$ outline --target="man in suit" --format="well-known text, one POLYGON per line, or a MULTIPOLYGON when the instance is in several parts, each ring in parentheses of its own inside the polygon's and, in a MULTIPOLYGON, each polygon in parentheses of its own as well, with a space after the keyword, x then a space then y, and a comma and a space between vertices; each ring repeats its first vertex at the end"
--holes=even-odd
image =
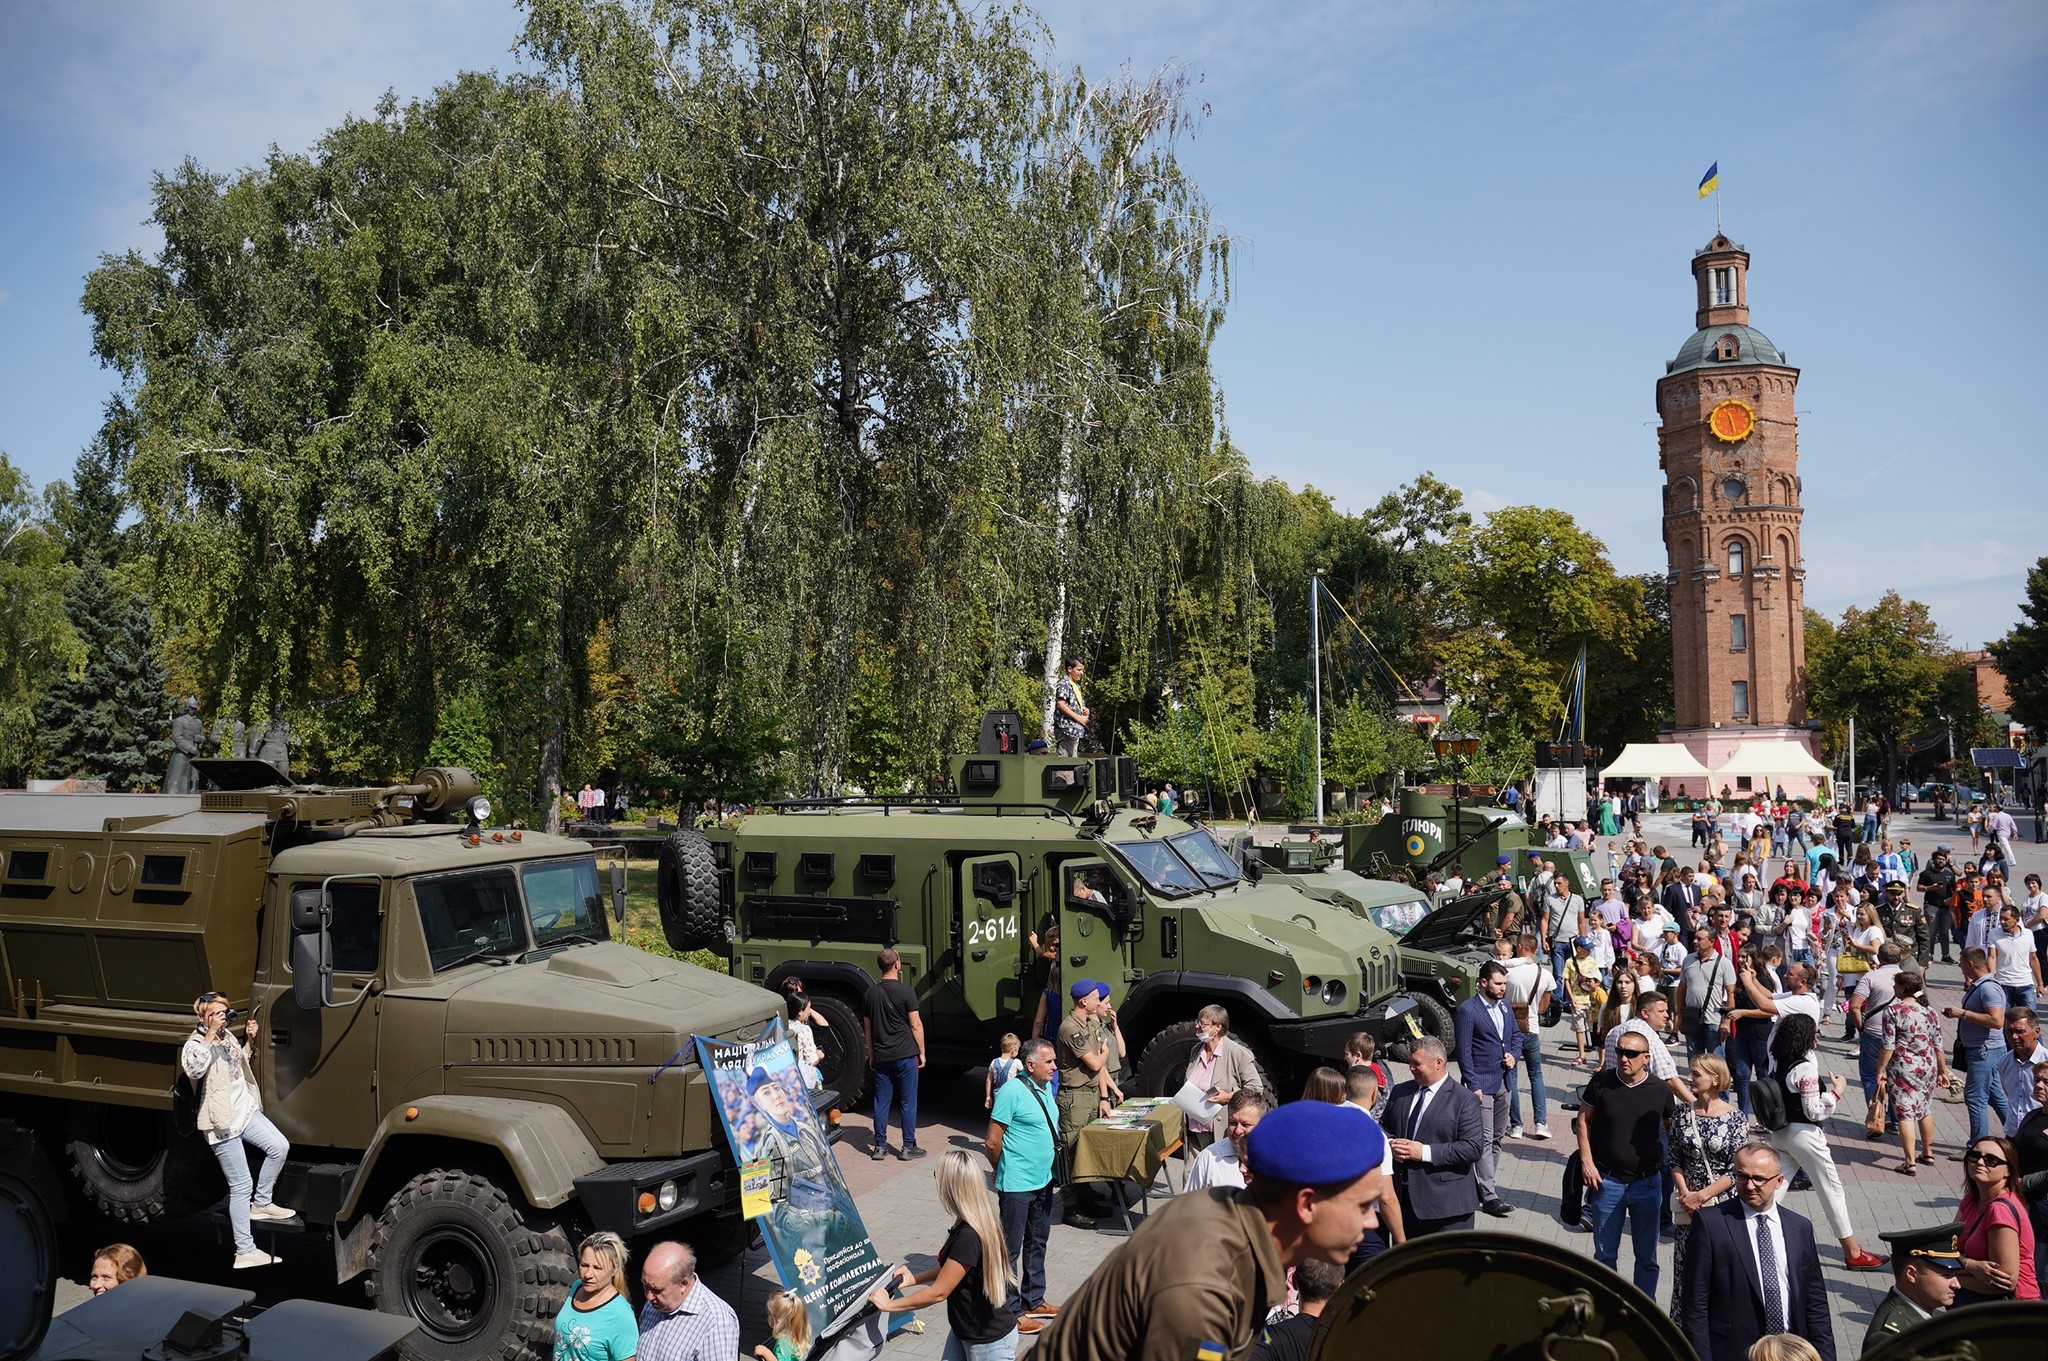
POLYGON ((1810 1220, 1775 1202, 1782 1171, 1778 1154, 1769 1144, 1754 1142, 1739 1150, 1735 1159, 1735 1197, 1696 1213, 1688 1240, 1683 1299, 1677 1311, 1682 1326, 1703 1361, 1746 1361, 1751 1346, 1764 1335, 1790 1333, 1805 1337, 1825 1361, 1837 1361, 1827 1295, 1810 1220))
POLYGON ((1413 1043, 1409 1063, 1413 1079, 1395 1086, 1387 1107, 1385 1127, 1391 1138, 1397 1191, 1407 1236, 1411 1239, 1437 1232, 1470 1228, 1480 1201, 1474 1169, 1486 1144, 1479 1096, 1448 1077, 1448 1059, 1440 1039, 1427 1036, 1413 1043))
POLYGON ((1664 888, 1660 902, 1667 914, 1678 923, 1682 937, 1690 935, 1696 926, 1696 916, 1702 900, 1701 889, 1696 880, 1694 867, 1688 865, 1681 868, 1678 879, 1664 888))
POLYGON ((1522 1036, 1507 997, 1507 969, 1496 959, 1481 964, 1475 994, 1460 1005, 1454 1015, 1456 1051, 1463 1085, 1479 1097, 1484 1146, 1475 1168, 1482 1209, 1492 1217, 1506 1217, 1513 1209, 1498 1196, 1496 1176, 1501 1147, 1507 1131, 1511 1106, 1507 1083, 1522 1047, 1522 1036))

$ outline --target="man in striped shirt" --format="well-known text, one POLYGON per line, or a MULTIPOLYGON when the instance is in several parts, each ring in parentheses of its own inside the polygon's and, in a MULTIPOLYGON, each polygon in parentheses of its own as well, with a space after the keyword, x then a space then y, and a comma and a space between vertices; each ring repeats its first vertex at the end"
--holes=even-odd
POLYGON ((739 1331, 735 1311, 698 1279, 695 1254, 687 1244, 667 1240, 650 1249, 642 1268, 645 1302, 640 1312, 637 1361, 733 1361, 739 1353, 739 1331))

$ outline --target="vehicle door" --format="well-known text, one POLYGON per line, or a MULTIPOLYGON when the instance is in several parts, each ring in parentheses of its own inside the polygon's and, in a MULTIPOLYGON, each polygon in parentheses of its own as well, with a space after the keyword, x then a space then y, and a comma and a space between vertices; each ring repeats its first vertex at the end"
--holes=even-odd
POLYGON ((1136 911, 1135 893, 1103 859, 1094 858, 1064 860, 1057 867, 1063 984, 1068 987, 1085 977, 1110 985, 1112 1001, 1119 1000, 1126 988, 1125 938, 1136 911))
POLYGON ((958 958, 961 985, 966 1003, 976 1017, 985 1020, 1016 1015, 1022 1008, 1022 968, 1025 930, 1021 922, 1020 859, 1014 852, 965 857, 957 866, 952 933, 958 958))
POLYGON ((290 896, 296 889, 320 889, 319 878, 273 875, 269 896, 271 928, 266 934, 267 963, 254 990, 270 1059, 265 1111, 294 1145, 366 1148, 378 1122, 377 1033, 385 974, 382 950, 389 885, 368 878, 332 882, 333 1006, 310 1011, 300 1009, 294 1001, 288 949, 290 896))

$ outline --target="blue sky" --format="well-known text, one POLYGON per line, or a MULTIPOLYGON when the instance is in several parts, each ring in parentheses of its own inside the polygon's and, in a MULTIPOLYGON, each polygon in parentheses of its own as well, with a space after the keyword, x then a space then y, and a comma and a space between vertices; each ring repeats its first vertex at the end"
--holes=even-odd
MULTIPOLYGON (((2013 623, 2025 568, 2048 550, 2040 392, 2048 285, 2048 6, 2033 0, 1843 3, 1576 4, 1052 0, 1044 9, 1062 60, 1094 70, 1186 62, 1213 112, 1186 156, 1240 250, 1234 298, 1215 354, 1231 435, 1261 472, 1324 488, 1353 510, 1426 469, 1464 488, 1476 510, 1529 501, 1563 507, 1603 538, 1623 571, 1661 570, 1653 384, 1692 327, 1691 253, 1713 234, 1713 208, 1691 192, 1709 161, 1721 164, 1727 232, 1752 251, 1751 319, 1799 365, 1808 602, 1833 614, 1894 588, 1928 603, 1958 646, 1977 646, 2013 623)), ((66 474, 112 383, 91 358, 79 284, 100 253, 148 246, 148 176, 189 156, 218 171, 253 163, 271 143, 295 151, 387 90, 419 96, 459 69, 505 67, 521 18, 509 0, 99 0, 5 0, 0 22, 0 446, 39 483, 66 474)))

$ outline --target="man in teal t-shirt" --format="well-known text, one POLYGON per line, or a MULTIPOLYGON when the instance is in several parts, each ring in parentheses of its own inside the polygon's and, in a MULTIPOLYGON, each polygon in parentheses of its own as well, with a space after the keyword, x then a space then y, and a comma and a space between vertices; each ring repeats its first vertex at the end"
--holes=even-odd
POLYGON ((1044 1308, 1046 1283, 1044 1261, 1055 1197, 1054 1166, 1057 1130, 1051 1083, 1057 1065, 1053 1044, 1036 1036, 1021 1045, 1023 1071, 996 1090, 986 1140, 988 1156, 993 1164, 1005 1243, 1019 1267, 1020 1282, 1016 1299, 1020 1331, 1037 1332, 1044 1327, 1044 1319, 1024 1317, 1044 1308))

